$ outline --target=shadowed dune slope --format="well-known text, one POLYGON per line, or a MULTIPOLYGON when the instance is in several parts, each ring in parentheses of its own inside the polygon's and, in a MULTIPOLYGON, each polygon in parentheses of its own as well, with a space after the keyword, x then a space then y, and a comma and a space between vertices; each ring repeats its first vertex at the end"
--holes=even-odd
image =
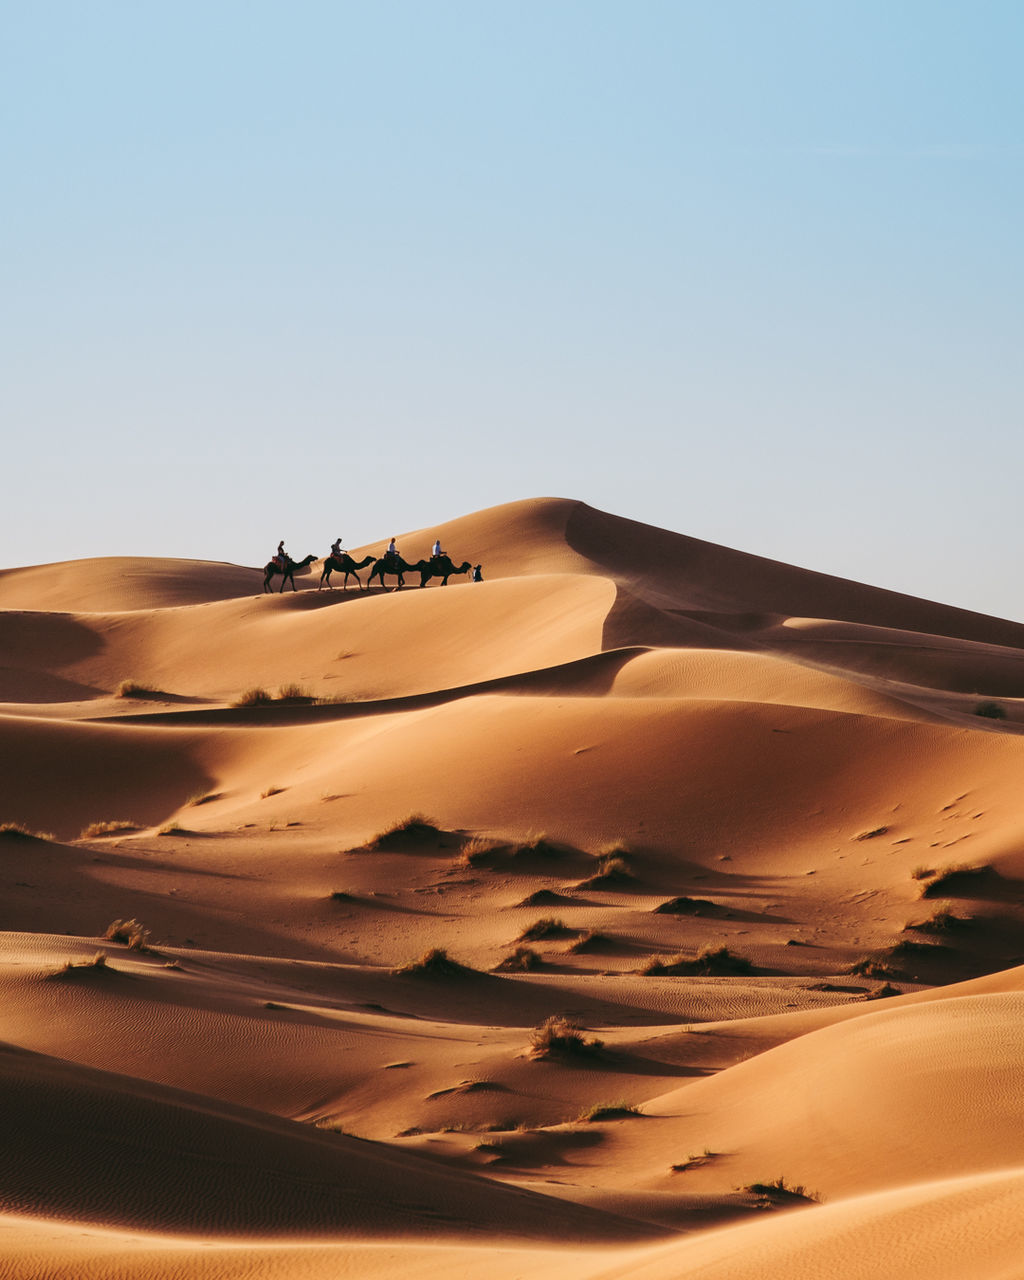
POLYGON ((0 1156, 0 1206, 6 1211, 172 1232, 311 1236, 342 1232, 353 1237, 419 1235, 546 1240, 617 1240, 655 1236, 653 1230, 455 1171, 442 1171, 411 1155, 336 1134, 330 1134, 185 1094, 7 1047, 0 1049, 0 1094, 5 1136, 0 1156))

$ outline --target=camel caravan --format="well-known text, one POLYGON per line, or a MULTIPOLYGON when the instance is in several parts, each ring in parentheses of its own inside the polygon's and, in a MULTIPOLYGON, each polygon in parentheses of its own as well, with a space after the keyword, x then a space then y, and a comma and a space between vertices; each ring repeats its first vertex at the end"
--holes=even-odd
MULTIPOLYGON (((347 590, 350 577, 354 578, 361 591, 369 589, 376 578, 384 589, 395 590, 405 586, 405 574, 420 574, 420 587, 424 587, 433 579, 440 579, 440 586, 447 586, 450 576, 468 573, 472 582, 483 581, 481 565, 472 566, 467 560, 457 566, 436 540, 430 558, 410 563, 403 559, 393 537, 384 553, 379 558, 371 554, 358 561, 340 547, 340 538, 335 540, 330 552, 325 556, 317 590, 326 586, 333 590, 331 576, 335 573, 343 574, 343 588, 347 590), (365 587, 359 575, 360 571, 373 564, 365 587), (386 577, 395 577, 395 587, 387 587, 386 577)), ((272 591, 272 581, 277 575, 281 577, 280 593, 288 582, 297 590, 293 574, 298 570, 304 570, 318 559, 313 553, 298 561, 292 559, 285 550, 282 539, 275 554, 264 568, 264 592, 272 591)))

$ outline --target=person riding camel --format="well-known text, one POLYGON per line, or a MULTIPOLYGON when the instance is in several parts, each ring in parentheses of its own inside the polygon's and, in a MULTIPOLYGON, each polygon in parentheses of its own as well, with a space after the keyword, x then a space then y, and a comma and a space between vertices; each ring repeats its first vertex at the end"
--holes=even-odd
POLYGON ((331 546, 331 556, 336 559, 340 558, 342 553, 341 540, 340 536, 338 536, 331 546))
POLYGON ((432 558, 436 559, 446 554, 442 549, 440 540, 438 537, 432 547, 432 558))
POLYGON ((279 542, 277 551, 272 559, 282 571, 286 568, 288 557, 284 547, 283 537, 279 542))
POLYGON ((387 549, 385 553, 385 557, 396 559, 399 557, 399 552, 396 545, 396 538, 393 536, 390 540, 387 549))

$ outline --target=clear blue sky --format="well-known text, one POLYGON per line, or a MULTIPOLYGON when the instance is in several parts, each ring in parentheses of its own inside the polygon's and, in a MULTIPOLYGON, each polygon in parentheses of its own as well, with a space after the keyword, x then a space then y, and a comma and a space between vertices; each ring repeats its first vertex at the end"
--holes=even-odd
POLYGON ((168 555, 262 564, 282 534, 293 553, 324 552, 337 534, 351 546, 513 499, 553 494, 739 549, 1004 616, 1024 618, 1021 574, 1024 155, 1024 6, 1016 0, 306 0, 0 0, 0 391, 5 469, 0 566, 109 554, 168 555))

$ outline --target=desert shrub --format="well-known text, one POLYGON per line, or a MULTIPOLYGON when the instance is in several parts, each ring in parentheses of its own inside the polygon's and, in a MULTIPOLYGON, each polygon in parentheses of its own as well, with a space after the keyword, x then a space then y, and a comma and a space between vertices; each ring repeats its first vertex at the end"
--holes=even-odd
POLYGON ((512 972, 523 972, 536 971, 544 966, 544 961, 537 951, 527 946, 520 944, 515 947, 514 951, 496 966, 499 971, 512 972))
POLYGON ((262 799, 266 799, 283 792, 284 788, 276 786, 271 786, 261 792, 260 797, 262 799))
POLYGON ((921 881, 930 878, 936 874, 935 870, 924 865, 920 864, 911 870, 911 878, 917 881, 921 881))
POLYGON ((427 951, 417 960, 400 967, 394 971, 398 975, 453 978, 467 975, 475 971, 451 958, 444 948, 432 948, 427 951))
POLYGON ((724 945, 716 948, 704 947, 695 956, 689 957, 680 953, 666 959, 659 957, 652 958, 641 971, 645 976, 677 976, 686 975, 709 976, 733 976, 753 973, 753 965, 749 958, 732 952, 724 945))
POLYGON ((151 931, 135 919, 127 920, 116 919, 108 926, 103 936, 106 940, 120 943, 131 949, 142 951, 146 950, 151 931))
POLYGON ((190 833, 175 820, 162 826, 157 831, 158 836, 166 837, 167 836, 184 836, 190 833))
POLYGON ((856 836, 856 840, 863 841, 874 839, 887 833, 889 829, 887 826, 880 826, 880 827, 862 832, 856 836))
POLYGON ((1004 707, 998 703, 991 701, 986 701, 978 704, 974 709, 974 714, 980 717, 1001 720, 1006 719, 1006 711, 1004 707))
POLYGON ((596 1038, 586 1039, 581 1026, 560 1015, 555 1015, 548 1018, 533 1030, 531 1037, 531 1055, 537 1058, 561 1055, 589 1057, 599 1053, 604 1043, 596 1038))
POLYGON ((232 705, 236 707, 245 707, 269 705, 273 700, 268 691, 260 687, 252 687, 241 694, 232 705))
POLYGON ((567 926, 563 920, 556 918, 541 918, 522 931, 517 940, 521 942, 537 941, 545 939, 564 937, 576 931, 567 926))
POLYGON ((91 839, 120 834, 129 833, 140 829, 139 824, 126 820, 111 820, 92 823, 85 827, 80 834, 79 839, 91 839))

